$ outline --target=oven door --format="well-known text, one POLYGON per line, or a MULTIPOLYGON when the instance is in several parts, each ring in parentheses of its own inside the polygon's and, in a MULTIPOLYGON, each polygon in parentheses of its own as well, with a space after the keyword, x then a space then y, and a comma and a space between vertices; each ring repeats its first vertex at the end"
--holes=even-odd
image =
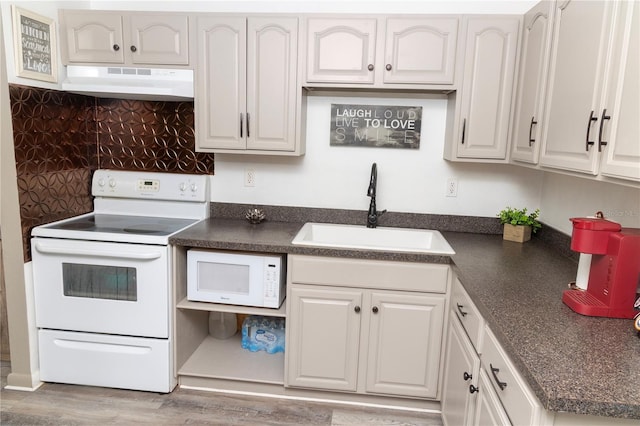
POLYGON ((169 248, 164 246, 57 239, 52 238, 32 238, 33 277, 37 327, 43 328, 148 337, 169 338, 169 279, 170 275, 169 248))

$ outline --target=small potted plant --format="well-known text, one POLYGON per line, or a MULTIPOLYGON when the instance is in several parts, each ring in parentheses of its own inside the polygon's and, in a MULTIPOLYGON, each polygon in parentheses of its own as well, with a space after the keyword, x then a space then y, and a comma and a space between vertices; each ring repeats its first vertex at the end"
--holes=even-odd
POLYGON ((518 209, 507 207, 497 214, 501 222, 500 223, 504 225, 503 230, 503 239, 522 243, 530 239, 532 233, 536 233, 538 229, 542 227, 541 223, 537 220, 539 215, 539 209, 536 209, 533 213, 528 213, 527 209, 518 209))

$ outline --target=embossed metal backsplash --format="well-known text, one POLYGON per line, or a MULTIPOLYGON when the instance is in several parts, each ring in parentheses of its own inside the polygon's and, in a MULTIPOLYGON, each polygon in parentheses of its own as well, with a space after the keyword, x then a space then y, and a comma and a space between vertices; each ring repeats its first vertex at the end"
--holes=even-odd
POLYGON ((30 231, 34 226, 89 212, 93 209, 90 188, 92 172, 98 168, 180 173, 213 174, 213 154, 195 153, 193 102, 164 102, 103 99, 26 86, 10 85, 10 93, 19 197, 25 261, 30 261, 30 231))

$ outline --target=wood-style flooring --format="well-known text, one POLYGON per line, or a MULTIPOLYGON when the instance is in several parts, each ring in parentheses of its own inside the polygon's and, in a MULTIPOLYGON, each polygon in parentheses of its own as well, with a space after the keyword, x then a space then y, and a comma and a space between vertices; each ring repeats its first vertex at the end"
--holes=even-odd
POLYGON ((422 425, 434 426, 443 424, 440 415, 388 409, 356 407, 347 405, 319 403, 218 393, 177 388, 173 393, 165 394, 73 385, 46 383, 34 392, 4 390, 11 363, 1 362, 0 425, 74 425, 139 424, 246 425, 422 425))

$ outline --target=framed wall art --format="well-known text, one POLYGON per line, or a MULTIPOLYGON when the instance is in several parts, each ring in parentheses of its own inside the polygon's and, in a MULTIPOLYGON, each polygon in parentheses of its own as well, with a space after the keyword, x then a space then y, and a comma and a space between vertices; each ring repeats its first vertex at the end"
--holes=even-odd
POLYGON ((14 43, 16 74, 21 77, 57 83, 57 54, 55 20, 45 17, 13 5, 12 7, 14 43))
POLYGON ((420 145, 422 120, 422 108, 414 106, 331 104, 330 146, 339 146, 379 147, 391 148, 419 149, 420 145))

